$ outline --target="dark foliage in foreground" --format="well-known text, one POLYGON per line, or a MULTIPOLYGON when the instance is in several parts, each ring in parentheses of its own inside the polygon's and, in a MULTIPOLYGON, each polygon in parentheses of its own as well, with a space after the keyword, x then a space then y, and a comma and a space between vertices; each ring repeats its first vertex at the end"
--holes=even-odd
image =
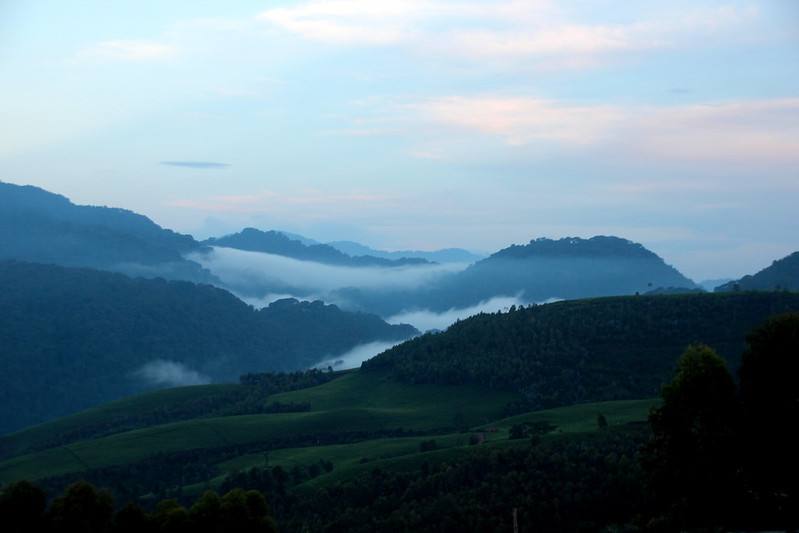
POLYGON ((679 360, 678 372, 671 382, 662 388, 663 405, 652 410, 650 417, 653 437, 644 450, 642 459, 648 474, 647 484, 657 508, 653 521, 660 531, 686 531, 745 530, 752 531, 796 529, 799 524, 799 464, 796 458, 795 426, 799 421, 799 391, 794 378, 799 367, 799 314, 791 313, 768 319, 746 336, 749 344, 739 369, 740 385, 737 389, 725 362, 710 348, 700 345, 691 346, 679 360))
POLYGON ((105 489, 98 489, 84 481, 74 482, 48 504, 44 491, 39 486, 23 480, 6 487, 0 498, 0 513, 5 531, 16 533, 31 531, 50 532, 113 533, 134 532, 139 533, 192 531, 214 533, 230 532, 243 533, 268 533, 277 531, 275 521, 270 517, 267 504, 261 492, 233 489, 222 496, 213 491, 208 491, 193 505, 187 509, 173 499, 161 500, 153 512, 147 513, 135 504, 128 504, 115 511, 113 496, 105 489))
MULTIPOLYGON (((295 490, 287 495, 268 491, 266 500, 276 502, 273 513, 283 531, 345 531, 349 532, 396 531, 512 531, 513 511, 515 507, 522 531, 557 531, 561 532, 598 531, 607 526, 626 522, 645 509, 642 472, 636 458, 639 449, 646 437, 646 432, 633 431, 622 434, 598 434, 593 438, 579 441, 555 440, 545 444, 534 439, 527 444, 504 449, 475 447, 473 452, 459 459, 449 459, 439 462, 434 454, 419 469, 409 472, 394 472, 376 468, 354 480, 314 489, 295 490)), ((248 489, 247 480, 260 478, 254 473, 236 478, 248 489)), ((259 490, 270 489, 261 485, 259 490)))

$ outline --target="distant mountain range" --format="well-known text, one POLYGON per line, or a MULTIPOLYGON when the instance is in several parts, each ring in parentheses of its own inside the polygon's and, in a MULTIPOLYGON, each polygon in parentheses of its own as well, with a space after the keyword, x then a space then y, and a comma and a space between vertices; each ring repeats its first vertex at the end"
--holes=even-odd
POLYGON ((383 267, 396 267, 400 266, 424 264, 430 262, 422 258, 400 257, 389 259, 366 254, 360 255, 349 255, 329 244, 306 244, 298 240, 292 239, 282 232, 274 231, 263 231, 253 228, 246 228, 240 232, 218 238, 212 238, 205 240, 203 244, 250 251, 280 255, 306 261, 311 261, 333 265, 356 267, 378 266, 383 267))
MULTIPOLYGON (((154 361, 181 379, 187 375, 210 381, 233 380, 242 372, 303 368, 362 344, 380 340, 401 340, 419 333, 411 326, 391 326, 378 316, 394 317, 408 311, 442 312, 474 306, 501 295, 526 303, 603 296, 700 291, 697 285, 640 244, 616 237, 539 239, 506 248, 466 266, 432 263, 432 257, 384 257, 354 243, 338 245, 360 255, 351 255, 330 244, 312 244, 280 232, 248 228, 239 233, 202 242, 158 226, 146 217, 124 209, 74 205, 65 197, 34 187, 0 183, 0 263, 3 320, 0 328, 1 372, 9 381, 1 388, 3 406, 16 395, 30 404, 5 417, 15 426, 42 420, 50 410, 53 416, 139 390, 144 365, 154 361), (43 403, 25 394, 20 385, 39 391, 48 390, 61 396, 43 403), (50 374, 54 369, 62 378, 32 379, 25 373, 50 374), (231 292, 261 301, 251 307, 233 296, 231 292), (89 399, 77 401, 66 399, 76 390, 89 399)), ((799 289, 799 252, 778 261, 757 274, 720 287, 716 291, 799 289)), ((439 257, 466 258, 468 251, 441 251, 439 257)), ((169 386, 169 378, 158 385, 152 380, 145 386, 169 386)))
POLYGON ((144 216, 124 209, 92 206, 78 206, 64 197, 33 186, 21 186, 0 182, 0 259, 13 259, 66 266, 88 267, 124 273, 133 276, 158 277, 221 284, 219 280, 197 263, 184 258, 185 253, 202 250, 202 245, 188 235, 184 235, 162 228, 144 216))
POLYGON ((485 256, 481 255, 459 248, 450 248, 433 251, 393 251, 389 252, 373 249, 356 242, 350 241, 334 241, 327 244, 347 254, 355 256, 360 255, 372 256, 395 260, 403 258, 418 258, 437 263, 446 263, 469 264, 483 259, 485 256))

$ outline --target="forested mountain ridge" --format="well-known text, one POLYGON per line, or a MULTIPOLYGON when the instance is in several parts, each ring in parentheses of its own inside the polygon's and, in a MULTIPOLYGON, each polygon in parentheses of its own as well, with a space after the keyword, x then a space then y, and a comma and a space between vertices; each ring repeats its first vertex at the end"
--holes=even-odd
POLYGON ((461 384, 479 385, 522 393, 526 398, 526 408, 540 409, 586 402, 654 397, 673 370, 675 354, 680 354, 689 344, 701 342, 713 348, 735 368, 743 348, 746 333, 767 317, 799 309, 799 294, 779 291, 616 297, 566 301, 536 306, 513 308, 507 313, 479 314, 451 325, 445 332, 420 336, 386 351, 362 364, 363 371, 388 371, 397 379, 410 383, 461 384))
POLYGON ((722 292, 734 290, 799 290, 799 250, 783 258, 773 261, 771 265, 761 270, 753 275, 748 275, 736 281, 731 281, 715 288, 715 292, 722 292))
POLYGON ((641 245, 618 237, 596 236, 590 239, 568 238, 556 240, 541 238, 530 241, 528 245, 514 245, 497 252, 455 275, 431 293, 431 305, 437 309, 445 309, 454 305, 465 307, 498 295, 517 296, 526 302, 541 302, 551 299, 568 299, 643 293, 661 287, 675 287, 696 288, 696 284, 668 265, 658 256, 641 245))
POLYGON ((380 340, 403 340, 417 333, 412 326, 387 324, 377 316, 343 311, 321 302, 278 301, 258 311, 221 288, 187 282, 137 278, 96 270, 0 260, 0 352, 0 432, 5 432, 155 387, 206 382, 236 382, 241 374, 260 371, 305 369, 326 358, 338 356, 357 345, 380 340))
POLYGON ((192 251, 200 251, 203 247, 193 237, 162 228, 144 216, 125 209, 94 206, 76 205, 63 196, 32 186, 21 186, 0 182, 0 259, 10 259, 67 266, 88 267, 150 277, 160 277, 210 283, 220 281, 195 262, 186 260, 182 254, 192 251))
POLYGON ((427 260, 419 258, 407 258, 389 259, 366 255, 351 256, 330 245, 324 244, 305 244, 299 240, 292 239, 283 233, 274 230, 264 231, 253 228, 245 228, 241 232, 217 238, 206 239, 203 244, 211 246, 218 246, 242 250, 274 254, 301 260, 318 262, 326 264, 358 267, 373 266, 391 267, 396 266, 427 264, 427 260))

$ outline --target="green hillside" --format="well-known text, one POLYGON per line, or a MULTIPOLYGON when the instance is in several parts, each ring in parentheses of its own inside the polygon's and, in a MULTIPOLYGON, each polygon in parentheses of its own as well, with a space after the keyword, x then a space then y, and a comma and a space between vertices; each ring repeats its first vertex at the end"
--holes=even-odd
POLYGON ((728 361, 730 368, 736 368, 745 343, 745 334, 767 317, 799 309, 799 294, 780 291, 616 297, 563 301, 544 305, 515 308, 506 313, 480 314, 458 322, 442 333, 423 335, 395 347, 364 363, 363 371, 388 371, 398 379, 407 383, 468 384, 522 393, 526 403, 525 409, 541 409, 587 402, 656 397, 661 384, 670 378, 676 357, 690 344, 700 342, 713 348, 728 361))
POLYGON ((86 268, 71 268, 14 261, 0 261, 0 393, 0 434, 154 388, 205 383, 236 383, 241 375, 250 372, 304 369, 367 342, 407 339, 417 331, 409 325, 390 325, 375 315, 344 312, 336 306, 286 299, 256 310, 221 288, 182 281, 137 278, 86 268))
POLYGON ((311 411, 208 418, 156 425, 94 439, 78 440, 31 453, 19 452, 37 440, 50 440, 78 425, 113 419, 159 404, 181 403, 215 391, 205 386, 153 392, 112 403, 57 421, 49 422, 3 438, 1 443, 15 442, 19 454, 0 463, 0 480, 7 483, 21 478, 35 480, 53 493, 79 478, 110 489, 120 503, 133 499, 146 507, 161 499, 170 497, 191 503, 209 489, 225 492, 236 486, 263 491, 283 531, 303 530, 307 525, 296 512, 319 494, 383 471, 399 476, 417 476, 431 465, 462 465, 492 454, 527 453, 532 437, 557 448, 575 439, 588 442, 603 432, 596 419, 600 413, 608 420, 607 438, 628 440, 620 435, 643 435, 642 428, 654 399, 581 405, 508 417, 502 416, 506 405, 518 395, 479 387, 403 384, 387 376, 355 370, 317 387, 270 396, 269 401, 311 403, 311 411))
POLYGON ((108 489, 120 505, 131 500, 149 511, 167 498, 188 506, 210 489, 224 494, 235 488, 261 491, 282 531, 413 531, 455 530, 467 528, 510 530, 510 509, 518 508, 520 519, 542 531, 619 531, 611 527, 632 527, 637 516, 652 516, 640 457, 650 436, 648 414, 662 402, 650 389, 673 378, 676 361, 690 343, 704 342, 737 362, 751 328, 765 317, 797 309, 797 294, 780 292, 606 298, 567 302, 481 315, 457 323, 443 333, 426 335, 381 354, 355 371, 289 375, 265 374, 243 376, 241 385, 201 386, 148 392, 1 437, 0 482, 32 479, 54 495, 79 478, 108 489), (561 406, 535 407, 536 380, 520 388, 515 380, 544 375, 561 406), (248 409, 258 403, 259 411, 239 415, 239 406, 248 409))

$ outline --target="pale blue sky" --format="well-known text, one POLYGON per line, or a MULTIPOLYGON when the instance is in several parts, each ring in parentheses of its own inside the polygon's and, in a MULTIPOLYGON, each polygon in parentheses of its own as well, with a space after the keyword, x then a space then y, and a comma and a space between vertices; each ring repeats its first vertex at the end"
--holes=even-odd
POLYGON ((383 249, 432 249, 455 246, 488 253, 538 237, 614 235, 641 242, 694 280, 751 274, 799 247, 799 1, 493 1, 359 0, 298 1, 0 0, 0 181, 36 185, 64 195, 76 203, 122 207, 145 214, 161 225, 202 239, 252 227, 287 230, 323 241, 350 239, 383 249))

